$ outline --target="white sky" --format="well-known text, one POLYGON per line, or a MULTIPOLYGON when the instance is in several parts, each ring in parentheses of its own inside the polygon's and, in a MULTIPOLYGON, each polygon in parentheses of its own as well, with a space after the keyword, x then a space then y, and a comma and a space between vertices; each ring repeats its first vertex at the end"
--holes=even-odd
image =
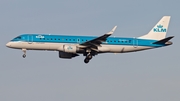
POLYGON ((0 43, 0 101, 64 101, 179 101, 180 97, 180 75, 179 56, 180 49, 179 45, 180 41, 179 29, 180 19, 179 7, 180 1, 178 0, 129 0, 98 0, 100 1, 92 0, 23 0, 0 0, 0 34, 1 38, 0 43), (82 56, 70 60, 58 59, 58 52, 40 51, 28 51, 26 60, 22 58, 23 51, 19 50, 10 49, 4 46, 11 39, 23 33, 45 33, 71 35, 94 35, 99 36, 111 30, 116 24, 118 27, 113 36, 133 37, 137 37, 148 33, 155 24, 165 15, 171 15, 171 20, 167 36, 176 36, 172 40, 174 44, 167 47, 139 52, 122 54, 111 54, 97 55, 91 60, 89 64, 83 64, 84 57, 82 56))

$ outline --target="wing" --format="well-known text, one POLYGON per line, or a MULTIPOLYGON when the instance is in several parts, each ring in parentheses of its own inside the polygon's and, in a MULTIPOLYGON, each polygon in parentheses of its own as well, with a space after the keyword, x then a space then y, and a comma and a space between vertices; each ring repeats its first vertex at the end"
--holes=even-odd
POLYGON ((101 47, 102 42, 105 42, 108 37, 113 34, 115 30, 117 27, 116 25, 111 31, 101 36, 94 39, 88 41, 81 44, 80 45, 86 46, 86 49, 88 47, 94 49, 95 48, 96 50, 98 46, 101 47))

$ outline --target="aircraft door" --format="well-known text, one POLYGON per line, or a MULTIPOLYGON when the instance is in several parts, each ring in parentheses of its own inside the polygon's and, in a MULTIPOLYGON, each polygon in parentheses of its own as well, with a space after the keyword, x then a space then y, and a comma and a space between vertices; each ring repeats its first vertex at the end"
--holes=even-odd
POLYGON ((136 48, 138 47, 138 39, 136 38, 134 38, 133 43, 133 47, 136 48))
POLYGON ((33 40, 33 35, 28 35, 28 43, 31 44, 32 44, 33 40))

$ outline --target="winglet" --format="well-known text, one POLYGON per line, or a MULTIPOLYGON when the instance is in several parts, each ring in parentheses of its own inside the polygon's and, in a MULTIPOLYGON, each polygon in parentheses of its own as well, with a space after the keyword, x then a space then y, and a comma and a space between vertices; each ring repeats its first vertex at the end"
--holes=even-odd
POLYGON ((115 30, 117 27, 116 25, 111 31, 106 34, 110 35, 113 34, 115 30))

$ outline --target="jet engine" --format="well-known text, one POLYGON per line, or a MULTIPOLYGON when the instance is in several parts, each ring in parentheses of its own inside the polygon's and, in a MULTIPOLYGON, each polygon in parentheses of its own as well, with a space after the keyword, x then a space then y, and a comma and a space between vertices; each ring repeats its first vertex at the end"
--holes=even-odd
POLYGON ((70 59, 74 57, 79 56, 78 54, 70 53, 63 52, 59 51, 59 58, 70 59))
POLYGON ((79 49, 77 46, 73 45, 62 45, 62 46, 58 48, 58 50, 63 52, 70 53, 76 53, 80 50, 79 49))

